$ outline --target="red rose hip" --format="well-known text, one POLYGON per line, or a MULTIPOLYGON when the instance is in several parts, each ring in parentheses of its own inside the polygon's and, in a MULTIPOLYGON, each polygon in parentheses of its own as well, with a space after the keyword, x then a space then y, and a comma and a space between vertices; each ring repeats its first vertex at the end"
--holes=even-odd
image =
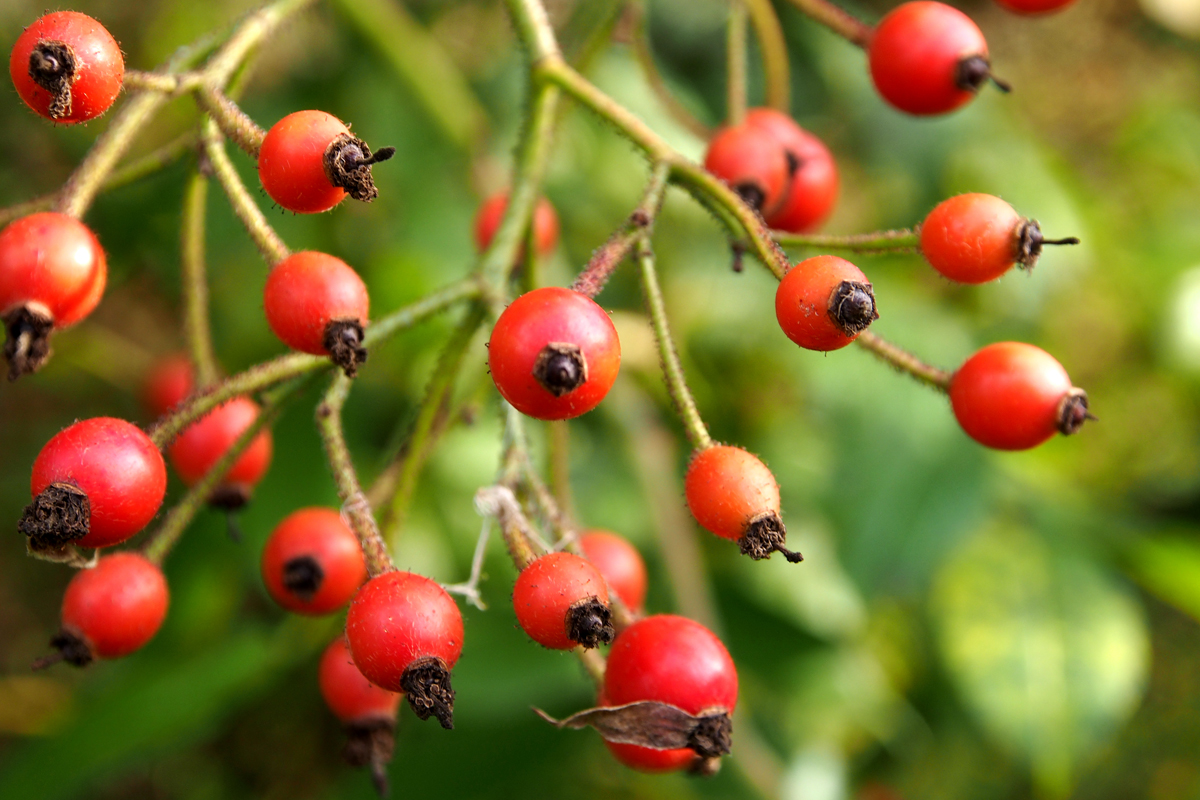
POLYGON ((454 698, 450 671, 461 653, 463 638, 462 616, 453 600, 437 582, 411 572, 391 571, 374 577, 361 587, 352 601, 347 615, 346 638, 356 665, 367 679, 382 688, 405 693, 414 712, 423 720, 435 715, 444 728, 451 730, 454 698))
POLYGON ((42 448, 33 466, 31 481, 32 502, 25 510, 18 527, 29 539, 29 546, 36 551, 49 551, 71 544, 83 547, 105 547, 124 541, 143 529, 158 511, 166 491, 166 470, 161 454, 149 437, 135 425, 120 419, 101 417, 77 422, 57 434, 42 448))
MULTIPOLYGON (((481 252, 487 249, 495 235, 507 206, 508 198, 508 190, 503 190, 492 195, 479 207, 474 224, 474 238, 477 249, 481 252)), ((559 234, 559 221, 554 208, 546 198, 541 197, 535 206, 533 223, 537 254, 543 258, 549 256, 557 245, 559 234)))
POLYGON ((839 257, 826 255, 807 259, 794 265, 779 283, 775 300, 777 321, 789 339, 808 350, 831 351, 848 345, 879 316, 872 286, 865 276, 855 265, 839 257))
POLYGON ((594 564, 606 581, 610 590, 634 613, 640 613, 644 604, 648 581, 646 567, 640 553, 627 539, 611 532, 600 530, 588 530, 580 537, 579 544, 588 560, 594 564))
POLYGON ((519 624, 528 635, 543 646, 554 649, 570 649, 579 644, 588 649, 612 641, 614 634, 605 580, 597 568, 583 557, 564 552, 554 552, 539 557, 520 572, 513 589, 513 605, 519 624))
POLYGON ((308 615, 326 614, 348 603, 368 574, 359 541, 335 509, 316 507, 296 510, 278 524, 268 539, 262 555, 261 568, 264 583, 274 600, 287 610, 308 615))
MULTIPOLYGON (((171 462, 185 484, 190 486, 201 480, 248 428, 255 423, 260 412, 259 406, 247 397, 238 397, 219 406, 185 429, 168 449, 171 462)), ((262 478, 270 465, 273 449, 273 440, 269 430, 264 430, 254 438, 246 449, 227 471, 210 499, 213 505, 232 510, 240 507, 248 501, 253 489, 262 478)))
POLYGON ((10 74, 20 98, 36 113, 56 122, 70 124, 87 121, 104 113, 113 103, 122 86, 124 71, 124 62, 119 45, 103 25, 87 15, 73 11, 60 11, 47 14, 25 29, 15 44, 10 57, 10 74))
POLYGON ((790 172, 784 199, 778 208, 766 217, 767 223, 773 228, 794 233, 810 232, 819 227, 833 211, 839 191, 839 176, 832 154, 819 138, 800 127, 792 118, 781 112, 768 108, 752 108, 747 111, 746 123, 767 132, 783 146, 788 161, 790 172))
POLYGON ((784 199, 792 173, 792 167, 783 144, 771 133, 747 121, 740 125, 722 128, 709 143, 704 162, 705 169, 725 182, 754 209, 767 216, 777 211, 784 199))
POLYGON ((390 762, 394 748, 394 729, 398 708, 402 695, 381 688, 368 681, 356 667, 344 638, 340 635, 323 651, 318 670, 318 681, 322 696, 330 710, 344 723, 348 739, 342 755, 352 766, 370 766, 374 783, 381 796, 387 796, 387 780, 386 765, 390 762))

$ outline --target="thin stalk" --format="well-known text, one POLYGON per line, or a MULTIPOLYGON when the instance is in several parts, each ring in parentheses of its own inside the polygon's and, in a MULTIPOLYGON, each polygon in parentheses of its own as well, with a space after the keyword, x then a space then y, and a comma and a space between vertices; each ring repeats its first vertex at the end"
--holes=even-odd
POLYGON ((571 285, 571 289, 592 298, 599 294, 616 268, 632 250, 635 244, 653 224, 661 210, 671 166, 665 162, 659 162, 652 169, 651 176, 640 202, 621 227, 609 239, 606 243, 594 252, 588 263, 571 285))
MULTIPOLYGON (((290 353, 252 367, 193 395, 152 427, 148 433, 153 442, 161 449, 168 445, 183 429, 216 407, 237 396, 253 394, 292 378, 333 368, 327 357, 298 353, 290 353)), ((398 332, 404 330, 460 301, 479 298, 480 284, 473 277, 458 281, 378 320, 367 329, 364 344, 369 347, 380 344, 398 332)))
POLYGON ((359 540, 370 577, 376 577, 395 568, 378 528, 370 506, 359 482, 345 438, 342 423, 342 412, 352 381, 343 374, 337 374, 316 411, 316 422, 339 496, 343 504, 343 515, 359 540))
POLYGON ((268 39, 288 18, 314 4, 315 0, 279 0, 249 15, 206 65, 204 71, 206 80, 216 86, 225 86, 252 50, 268 39))
POLYGON ((700 416, 685 378, 670 331, 660 286, 658 282, 655 259, 648 241, 645 237, 637 244, 636 257, 640 267, 642 287, 659 351, 666 386, 682 422, 688 438, 694 449, 703 450, 713 446, 713 442, 700 416))
POLYGON ((204 150, 212 165, 214 173, 227 196, 234 211, 262 256, 271 267, 288 257, 290 251, 268 221, 242 181, 226 152, 219 132, 215 123, 210 119, 203 122, 203 136, 204 150))
POLYGON ((194 95, 199 106, 215 123, 222 134, 232 141, 252 158, 257 160, 266 132, 244 113, 234 101, 212 85, 205 84, 197 88, 194 95))
POLYGON ((236 461, 250 445, 260 432, 274 423, 286 402, 294 397, 306 383, 307 379, 297 378, 264 404, 257 418, 235 441, 210 469, 167 514, 158 528, 146 538, 142 546, 143 555, 153 563, 160 564, 180 538, 196 515, 206 504, 213 491, 236 461))
POLYGON ((922 383, 948 393, 953 373, 938 368, 925 363, 911 353, 869 331, 863 331, 854 342, 902 372, 907 373, 922 383))
POLYGON ((151 91, 170 95, 191 87, 201 81, 201 73, 191 72, 176 74, 126 69, 122 80, 123 88, 129 91, 151 91))
POLYGON ((867 47, 873 34, 873 28, 827 0, 789 0, 792 4, 802 12, 830 29, 835 33, 861 48, 867 47))
POLYGON ((634 0, 628 7, 628 12, 631 16, 631 46, 633 54, 641 69, 649 87, 659 100, 669 115, 678 123, 698 138, 706 142, 713 136, 712 128, 697 117, 680 101, 670 89, 664 77, 658 68, 653 53, 646 17, 644 0, 634 0))
POLYGON ((181 232, 181 272, 183 303, 183 330, 192 362, 196 369, 196 386, 202 388, 213 385, 220 377, 213 346, 209 320, 209 307, 205 260, 206 211, 208 178, 198 169, 189 179, 185 191, 182 213, 183 217, 181 232))
POLYGON ((861 253, 903 252, 918 250, 920 241, 919 231, 911 228, 880 231, 849 235, 813 234, 796 234, 780 231, 771 232, 776 241, 783 247, 804 247, 825 250, 842 250, 861 253))
POLYGON ((730 4, 727 28, 726 125, 737 126, 744 122, 747 104, 747 9, 741 0, 730 0, 730 4))
POLYGON ((788 113, 791 99, 790 70, 785 36, 771 0, 740 0, 746 7, 761 53, 764 76, 766 106, 788 113))
POLYGON ((544 6, 537 0, 505 0, 514 23, 519 39, 524 47, 528 50, 531 61, 535 62, 544 58, 561 55, 555 35, 544 6))
POLYGON ((399 471, 394 491, 387 503, 381 525, 386 540, 394 546, 406 519, 421 471, 433 448, 438 428, 438 419, 443 417, 457 378, 461 371, 466 352, 485 318, 487 310, 483 304, 477 304, 467 314, 444 347, 419 409, 417 418, 399 461, 399 471))
POLYGON ((574 507, 570 479, 570 429, 568 420, 556 420, 547 423, 548 433, 549 488, 554 501, 561 513, 570 519, 574 519, 574 507))

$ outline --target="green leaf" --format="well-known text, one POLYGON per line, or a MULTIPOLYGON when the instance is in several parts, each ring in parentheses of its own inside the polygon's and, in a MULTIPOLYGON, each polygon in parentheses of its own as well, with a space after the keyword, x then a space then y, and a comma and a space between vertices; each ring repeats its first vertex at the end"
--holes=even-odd
POLYGON ((1109 739, 1118 725, 1128 717, 1141 695, 1148 665, 1148 637, 1138 604, 1093 563, 1073 554, 1053 551, 1033 536, 1022 530, 993 530, 971 539, 941 568, 930 603, 942 657, 965 701, 987 732, 999 743, 1027 762, 1042 793, 1053 798, 1068 795, 1079 761, 1109 739))

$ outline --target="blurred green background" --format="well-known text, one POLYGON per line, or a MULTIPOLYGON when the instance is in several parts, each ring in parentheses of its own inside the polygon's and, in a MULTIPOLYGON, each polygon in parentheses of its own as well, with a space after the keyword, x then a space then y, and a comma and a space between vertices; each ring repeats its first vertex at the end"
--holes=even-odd
MULTIPOLYGON (((671 191, 656 239, 669 311, 698 404, 715 437, 760 453, 781 483, 790 542, 807 560, 752 563, 690 522, 680 488, 687 450, 664 393, 633 273, 623 269, 599 298, 617 320, 626 359, 617 387, 600 409, 570 424, 572 480, 580 523, 619 531, 638 543, 651 567, 650 611, 698 614, 719 630, 738 664, 743 692, 733 757, 713 780, 641 775, 617 767, 593 732, 557 732, 531 714, 533 704, 561 717, 592 702, 588 682, 571 656, 539 649, 518 630, 508 600, 513 572, 495 541, 486 564, 485 613, 468 607, 454 732, 401 715, 392 778, 395 797, 954 798, 1200 798, 1200 53, 1198 0, 1085 0, 1049 19, 1020 19, 985 1, 963 5, 987 34, 996 71, 1017 88, 1009 97, 990 89, 952 117, 918 121, 887 109, 870 88, 863 54, 777 0, 792 60, 793 114, 834 149, 844 189, 830 232, 913 225, 941 198, 964 190, 998 193, 1054 236, 1080 235, 1084 245, 1047 253, 1036 270, 981 287, 950 286, 915 256, 857 257, 880 298, 877 332, 950 369, 985 342, 1019 338, 1049 349, 1088 392, 1100 422, 1028 453, 989 453, 959 432, 945 400, 851 348, 827 356, 794 348, 773 323, 774 280, 755 264, 735 275, 721 230, 687 196, 671 191)), ((165 628, 144 651, 124 660, 31 675, 27 665, 46 651, 69 570, 28 559, 15 529, 0 550, 0 798, 369 798, 368 777, 339 764, 340 730, 315 690, 316 656, 340 623, 289 619, 265 597, 257 555, 272 525, 297 506, 337 503, 310 418, 317 390, 291 406, 275 430, 275 464, 240 519, 245 541, 229 542, 221 515, 205 511, 166 563, 173 604, 165 628)), ((264 127, 297 108, 325 108, 373 145, 396 145, 399 156, 376 170, 381 199, 317 216, 272 216, 288 245, 335 252, 365 275, 377 316, 470 271, 470 222, 479 198, 504 185, 526 95, 521 59, 499 0, 334 0, 293 21, 264 50, 242 105, 264 127)), ((87 217, 110 254, 110 287, 96 314, 55 340, 56 356, 41 374, 0 388, 0 518, 16 520, 28 498, 29 466, 42 443, 73 419, 106 414, 144 421, 138 387, 153 360, 179 349, 178 228, 187 160, 99 199, 87 217)), ((397 563, 448 583, 464 580, 480 523, 470 500, 495 474, 501 421, 478 339, 457 393, 469 415, 450 429, 422 476, 414 513, 394 548, 397 563)), ((544 280, 564 284, 637 202, 646 174, 641 158, 597 120, 574 108, 564 114, 546 187, 565 234, 544 280)), ((452 316, 427 323, 374 351, 347 406, 348 436, 365 482, 387 465, 406 435, 452 316)), ((282 352, 259 310, 265 269, 216 187, 210 194, 209 266, 217 353, 229 373, 282 352)), ((659 66, 680 98, 710 125, 723 116, 725 3, 720 0, 649 0, 650 31, 659 66)), ((148 69, 203 32, 226 27, 253 6, 246 0, 87 0, 76 5, 111 28, 132 67, 148 69)), ((32 116, 9 89, 0 111, 0 205, 55 190, 107 123, 55 128, 32 116)), ((663 113, 616 27, 618 40, 590 61, 588 75, 692 157, 704 146, 663 113)), ((558 0, 550 8, 569 51, 618 9, 612 0, 558 0)), ((193 103, 181 99, 143 134, 142 151, 194 124, 193 103)), ((44 9, 42 2, 3 0, 0 28, 7 43, 44 9)), ((851 4, 873 22, 889 4, 851 4)), ((256 190, 251 161, 231 155, 256 190)), ((752 48, 752 98, 762 96, 752 48)))

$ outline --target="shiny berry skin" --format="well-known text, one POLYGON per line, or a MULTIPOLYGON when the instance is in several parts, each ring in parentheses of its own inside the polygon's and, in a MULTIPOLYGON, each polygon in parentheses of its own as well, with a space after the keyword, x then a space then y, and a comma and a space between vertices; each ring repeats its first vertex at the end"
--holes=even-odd
POLYGON ((983 445, 1000 450, 1023 450, 1037 446, 1059 432, 1068 435, 1076 432, 1089 416, 1086 393, 1074 387, 1066 371, 1053 356, 1032 345, 1018 342, 1001 342, 986 346, 975 353, 954 373, 948 390, 956 419, 967 434, 983 445))
POLYGON ((769 557, 772 551, 782 552, 789 561, 798 562, 803 557, 784 548, 785 529, 780 516, 781 503, 778 485, 773 475, 763 462, 742 448, 726 445, 714 445, 696 453, 689 464, 685 478, 685 494, 688 507, 699 524, 716 535, 739 543, 742 552, 756 560, 769 557))
POLYGON ((308 615, 321 615, 336 610, 347 603, 366 579, 367 571, 361 547, 356 536, 347 526, 337 511, 329 508, 314 507, 296 510, 278 524, 268 539, 262 555, 261 568, 264 584, 275 601, 287 610, 308 615))
MULTIPOLYGON (((185 484, 190 486, 199 481, 257 418, 260 410, 257 404, 245 397, 238 397, 218 407, 184 430, 168 449, 171 462, 185 484)), ((228 491, 240 496, 241 502, 245 502, 254 486, 260 481, 269 466, 273 450, 273 441, 269 430, 262 430, 224 476, 219 491, 228 491)), ((236 507, 239 503, 234 499, 231 503, 236 507)))
POLYGON ((367 353, 361 346, 364 325, 368 322, 369 301, 367 288, 356 272, 339 258, 320 252, 306 251, 292 254, 276 265, 269 274, 264 291, 264 308, 268 323, 277 336, 292 349, 316 355, 333 355, 337 363, 352 375, 367 353))
POLYGON ((639 552, 627 539, 611 532, 600 530, 588 530, 580 537, 579 544, 588 560, 594 564, 606 581, 610 590, 627 608, 637 614, 642 610, 647 590, 648 579, 645 564, 639 552))
POLYGON ((103 293, 107 277, 106 257, 97 239, 87 226, 72 217, 52 212, 31 214, 15 221, 0 232, 0 314, 7 314, 18 306, 29 305, 48 315, 57 329, 67 327, 86 317, 97 305, 103 293))
MULTIPOLYGON (((479 207, 474 224, 474 237, 477 250, 482 252, 489 246, 499 226, 508 203, 508 192, 503 190, 492 195, 479 207)), ((559 236, 559 221, 554 208, 546 198, 541 197, 535 207, 533 223, 537 254, 543 258, 549 256, 556 248, 559 236)))
POLYGON ((1075 0, 996 0, 1000 5, 1008 10, 1018 14, 1031 16, 1049 14, 1060 10, 1072 4, 1075 0))
POLYGON ((72 11, 61 11, 44 15, 23 31, 14 46, 10 59, 10 74, 20 98, 36 113, 55 122, 70 124, 87 121, 104 113, 112 104, 121 88, 124 74, 124 62, 119 45, 102 24, 87 15, 72 11))
POLYGON ((767 216, 777 211, 784 199, 791 175, 790 165, 783 144, 771 133, 746 121, 740 125, 721 128, 709 143, 704 162, 705 169, 725 182, 753 208, 767 216))
POLYGON ((450 671, 461 654, 463 639, 462 617, 454 601, 437 582, 411 572, 391 571, 374 577, 361 587, 351 602, 346 620, 346 638, 356 665, 368 680, 385 689, 405 692, 414 711, 423 720, 434 714, 445 729, 452 728, 453 691, 450 686, 450 671))
POLYGON ((611 624, 607 590, 604 578, 596 567, 583 557, 565 552, 553 552, 537 558, 518 574, 513 591, 513 604, 518 622, 528 635, 543 646, 554 649, 570 649, 580 643, 587 648, 610 642, 614 634, 611 624))
POLYGON ((110 659, 127 655, 141 648, 156 634, 165 618, 169 601, 168 587, 161 569, 137 552, 117 552, 99 559, 94 568, 79 570, 67 586, 62 605, 63 632, 80 638, 88 645, 92 657, 110 659))
POLYGON ((806 349, 824 351, 839 349, 849 344, 878 317, 872 286, 866 277, 855 265, 839 257, 825 255, 807 259, 794 265, 779 283, 775 300, 775 306, 778 323, 789 339, 806 349))
POLYGON ((971 100, 978 89, 989 77, 988 47, 982 33, 969 17, 953 7, 929 0, 916 0, 898 6, 886 15, 876 28, 868 47, 870 71, 877 90, 888 103, 899 110, 916 115, 934 115, 948 112, 971 100))
POLYGON ((183 354, 176 354, 164 358, 154 365, 146 378, 142 391, 142 404, 154 419, 162 416, 177 406, 192 393, 195 384, 194 369, 189 358, 183 354))
POLYGON ((293 112, 274 124, 265 135, 258 157, 259 177, 265 191, 282 208, 299 213, 319 213, 333 208, 348 195, 358 200, 369 202, 378 195, 371 176, 371 166, 394 155, 394 148, 382 148, 373 153, 363 141, 354 137, 347 126, 335 117, 317 109, 293 112))
MULTIPOLYGON (((655 615, 636 621, 618 635, 608 655, 603 694, 606 704, 615 706, 640 701, 654 701, 669 704, 695 716, 717 713, 732 714, 736 705, 738 690, 737 672, 729 653, 717 637, 701 624, 687 618, 673 615, 655 615)), ((669 769, 689 764, 693 755, 689 749, 665 751, 676 754, 648 760, 650 769, 669 769)), ((636 758, 644 748, 625 745, 618 748, 609 746, 618 757, 636 758)))
POLYGON ((322 696, 330 710, 344 723, 350 724, 368 722, 377 720, 394 721, 403 695, 379 687, 368 681, 356 667, 344 638, 340 635, 324 651, 318 667, 318 681, 322 696))
POLYGON ((984 283, 999 277, 1015 264, 1024 269, 1033 269, 1045 244, 1076 244, 1080 241, 1075 237, 1053 240, 1045 239, 1036 221, 1022 217, 1006 202, 995 196, 978 193, 970 193, 948 198, 932 210, 920 227, 921 250, 928 262, 942 275, 954 281, 970 284, 984 283))
POLYGON ((615 381, 620 366, 620 345, 615 328, 604 309, 584 295, 562 287, 542 287, 518 297, 501 314, 491 335, 488 356, 491 375, 501 395, 519 411, 534 418, 546 420, 571 419, 589 411, 599 404, 615 381))
MULTIPOLYGON (((129 422, 115 418, 99 417, 77 422, 56 435, 44 446, 34 462, 31 481, 31 493, 35 500, 30 509, 50 499, 56 485, 63 484, 86 495, 89 512, 85 534, 73 540, 80 547, 106 547, 124 541, 143 529, 159 510, 166 491, 166 468, 157 447, 143 431, 129 422), (50 488, 44 500, 39 497, 50 488)), ((54 533, 38 531, 52 537, 54 533)))
POLYGON ((809 232, 818 228, 831 214, 836 203, 839 187, 839 176, 832 154, 819 138, 803 129, 788 115, 770 108, 752 108, 747 111, 746 123, 770 133, 783 147, 791 165, 795 165, 786 189, 784 201, 777 210, 766 217, 767 223, 774 229, 797 233, 809 232))

